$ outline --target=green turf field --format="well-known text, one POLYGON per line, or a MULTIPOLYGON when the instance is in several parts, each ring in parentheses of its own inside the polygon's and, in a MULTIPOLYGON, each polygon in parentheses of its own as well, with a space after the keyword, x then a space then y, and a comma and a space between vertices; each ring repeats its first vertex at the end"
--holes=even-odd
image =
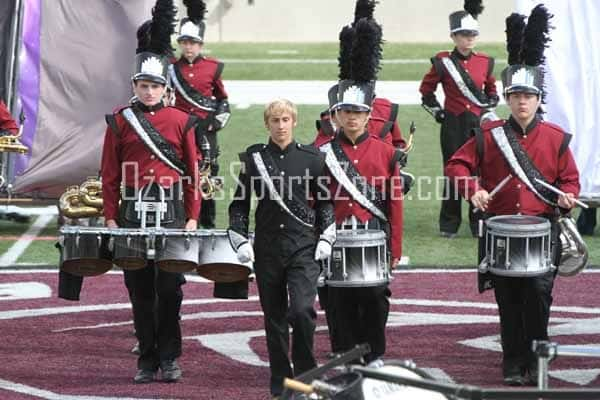
MULTIPOLYGON (((419 178, 420 183, 415 186, 405 201, 404 240, 404 254, 410 257, 411 266, 459 266, 474 265, 476 256, 475 250, 476 240, 470 237, 468 226, 463 225, 457 238, 449 240, 438 237, 438 224, 439 202, 434 195, 441 190, 435 187, 436 178, 441 174, 441 156, 439 148, 439 126, 418 106, 400 106, 399 121, 402 131, 407 131, 410 121, 414 120, 417 126, 414 151, 410 154, 407 170, 419 178)), ((233 162, 237 160, 237 154, 250 144, 266 141, 267 134, 262 122, 262 107, 255 106, 242 110, 234 109, 230 124, 227 128, 219 133, 222 153, 220 160, 221 172, 225 180, 224 200, 218 201, 218 227, 226 227, 228 199, 234 188, 234 177, 237 176, 238 166, 233 162)), ((22 263, 56 263, 58 258, 53 242, 45 241, 33 242, 28 250, 18 261, 22 263)), ((300 142, 308 143, 314 139, 314 121, 323 107, 317 106, 299 106, 299 123, 296 129, 296 136, 300 142)), ((590 252, 590 264, 600 265, 600 236, 586 237, 590 252)), ((0 221, 0 230, 3 235, 16 235, 25 231, 26 226, 0 221)), ((40 235, 51 235, 56 233, 56 226, 49 226, 40 235)), ((0 253, 6 250, 12 242, 0 241, 0 253)), ((499 115, 506 114, 506 108, 500 108, 499 115)), ((466 203, 463 212, 466 213, 466 203)))
MULTIPOLYGON (((210 56, 235 62, 227 63, 223 75, 224 79, 243 80, 334 80, 338 74, 337 60, 339 43, 331 43, 308 44, 304 43, 274 43, 270 44, 232 43, 220 44, 208 43, 206 48, 210 56), (296 63, 283 63, 271 64, 258 61, 258 60, 296 60, 296 63), (304 61, 311 60, 310 64, 304 61)), ((453 44, 449 43, 426 43, 408 44, 388 43, 384 44, 384 55, 382 69, 379 75, 379 80, 421 80, 424 74, 430 67, 429 62, 424 63, 419 60, 427 60, 441 50, 450 50, 453 44), (414 63, 395 63, 397 59, 406 60, 414 60, 414 63)), ((500 72, 505 66, 506 53, 503 44, 489 43, 481 43, 475 50, 484 52, 496 58, 495 74, 498 78, 500 72)))

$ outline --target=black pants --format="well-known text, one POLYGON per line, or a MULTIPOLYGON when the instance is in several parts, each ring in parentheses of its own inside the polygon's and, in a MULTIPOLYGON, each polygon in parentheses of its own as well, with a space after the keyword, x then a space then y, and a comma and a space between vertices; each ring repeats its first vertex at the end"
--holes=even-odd
POLYGON ((126 284, 130 291, 130 297, 133 308, 134 324, 140 348, 140 354, 137 365, 139 369, 156 370, 161 361, 176 359, 181 355, 181 333, 179 317, 183 294, 181 286, 185 281, 183 274, 166 272, 156 267, 153 262, 149 261, 145 268, 134 271, 124 271, 126 284))
MULTIPOLYGON (((458 116, 446 112, 446 117, 441 126, 441 132, 440 137, 444 168, 452 156, 472 135, 472 129, 479 126, 479 117, 469 112, 465 112, 458 116)), ((456 190, 455 185, 444 180, 443 195, 439 218, 439 227, 441 232, 456 233, 460 226, 462 218, 461 214, 462 208, 461 196, 456 190)), ((471 232, 474 236, 477 231, 478 215, 472 212, 472 206, 469 201, 469 219, 471 232)))
POLYGON ((387 285, 371 287, 328 287, 329 303, 336 310, 332 316, 333 320, 336 346, 338 351, 347 351, 353 349, 357 344, 368 343, 372 351, 364 357, 367 363, 380 357, 385 353, 386 346, 385 329, 389 312, 389 298, 391 293, 387 285))
POLYGON ((313 353, 313 343, 315 327, 316 313, 314 309, 317 281, 320 268, 314 260, 314 246, 300 250, 291 257, 286 259, 276 254, 272 250, 263 248, 256 248, 256 261, 254 266, 261 305, 263 310, 267 344, 270 363, 271 379, 270 387, 272 395, 280 395, 283 390, 283 378, 301 374, 315 367, 316 363, 313 353), (289 356, 289 326, 293 328, 292 339, 291 357, 294 367, 292 372, 289 356))
POLYGON ((541 276, 528 278, 521 278, 494 276, 494 288, 500 316, 501 338, 503 354, 503 369, 506 370, 517 366, 524 368, 536 361, 532 348, 532 341, 537 340, 548 340, 548 324, 552 299, 552 291, 555 273, 551 271, 541 276))
POLYGON ((597 223, 596 219, 597 215, 597 208, 590 208, 588 209, 581 209, 580 213, 577 219, 577 228, 580 234, 585 235, 589 235, 589 236, 593 235, 597 223))
MULTIPOLYGON (((199 224, 204 228, 209 229, 215 228, 216 210, 216 204, 214 199, 208 199, 202 201, 199 224)), ((209 132, 205 132, 203 135, 208 141, 210 145, 211 167, 211 177, 218 176, 219 170, 218 157, 220 153, 217 137, 217 133, 213 131, 209 132)))
POLYGON ((335 316, 335 306, 329 302, 329 286, 325 285, 317 288, 318 295, 320 308, 324 311, 329 335, 331 351, 335 353, 340 351, 340 347, 336 339, 338 334, 336 330, 335 316))

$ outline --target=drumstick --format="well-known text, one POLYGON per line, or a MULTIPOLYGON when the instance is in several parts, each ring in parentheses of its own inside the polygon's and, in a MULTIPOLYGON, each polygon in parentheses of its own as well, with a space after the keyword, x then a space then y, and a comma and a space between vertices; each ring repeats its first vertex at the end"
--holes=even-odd
POLYGON ((342 388, 327 383, 319 380, 313 380, 312 384, 307 384, 297 380, 285 378, 283 384, 287 388, 291 390, 307 394, 317 393, 318 394, 324 394, 330 396, 334 395, 341 392, 342 388))
MULTIPOLYGON (((509 181, 512 177, 512 174, 509 174, 500 182, 498 184, 489 194, 490 199, 491 198, 501 190, 509 181)), ((475 213, 481 211, 479 208, 474 208, 473 211, 475 213)))
MULTIPOLYGON (((535 178, 536 182, 548 189, 559 195, 566 196, 566 193, 557 188, 552 185, 549 184, 538 178, 535 178)), ((581 207, 587 209, 590 207, 586 204, 577 199, 574 199, 575 203, 581 207)))
POLYGON ((284 387, 285 387, 294 391, 297 391, 302 393, 309 394, 313 393, 314 390, 312 386, 299 381, 287 378, 285 378, 283 383, 284 387))

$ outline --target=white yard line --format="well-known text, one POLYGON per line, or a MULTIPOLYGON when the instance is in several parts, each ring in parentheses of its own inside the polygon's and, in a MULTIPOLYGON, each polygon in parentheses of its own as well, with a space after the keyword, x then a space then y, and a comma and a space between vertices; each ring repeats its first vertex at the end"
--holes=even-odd
POLYGON ((281 50, 273 49, 269 49, 268 51, 267 49, 267 54, 272 55, 296 55, 300 53, 298 52, 300 51, 291 49, 287 50, 283 49, 281 50))
POLYGON ((4 268, 13 266, 19 258, 34 240, 35 237, 45 228, 47 224, 55 218, 55 215, 51 214, 41 214, 16 243, 11 246, 0 258, 0 268, 4 268))
POLYGON ((49 400, 143 400, 143 398, 105 396, 85 395, 70 395, 54 392, 23 384, 16 382, 0 379, 0 389, 12 392, 23 394, 37 398, 49 400))
MULTIPOLYGON (((251 105, 263 105, 278 97, 286 98, 297 104, 310 105, 326 105, 328 100, 327 95, 329 88, 338 82, 333 80, 325 81, 281 80, 277 81, 267 80, 262 81, 252 80, 227 80, 226 84, 230 103, 239 108, 246 108, 251 105)), ((402 105, 421 105, 420 81, 385 81, 381 80, 376 83, 376 92, 378 97, 383 97, 402 105)), ((440 86, 435 94, 442 105, 444 101, 444 94, 440 86)), ((498 93, 502 92, 502 86, 498 81, 497 86, 498 93)))

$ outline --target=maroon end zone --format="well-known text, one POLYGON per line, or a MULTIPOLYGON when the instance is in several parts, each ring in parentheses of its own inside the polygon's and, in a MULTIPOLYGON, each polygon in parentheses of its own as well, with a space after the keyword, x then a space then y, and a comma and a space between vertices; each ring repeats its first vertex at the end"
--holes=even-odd
MULTIPOLYGON (((228 301, 212 298, 212 283, 190 282, 184 286, 185 296, 182 308, 184 347, 181 361, 184 377, 180 383, 136 385, 131 382, 136 369, 136 357, 129 352, 135 342, 132 332, 131 313, 121 274, 109 274, 86 279, 80 303, 56 299, 57 273, 1 271, 0 276, 0 323, 2 338, 0 350, 0 400, 16 400, 36 398, 49 399, 133 399, 268 399, 268 372, 262 317, 254 286, 249 301, 228 301)), ((494 387, 501 386, 500 359, 497 314, 492 292, 477 294, 475 272, 412 272, 396 274, 392 284, 393 297, 388 330, 387 359, 412 359, 419 367, 440 379, 448 379, 458 383, 494 387)), ((561 344, 600 345, 600 303, 596 288, 600 286, 600 273, 584 273, 572 278, 560 278, 556 281, 551 319, 551 338, 561 344)), ((598 360, 590 358, 560 358, 551 364, 550 387, 598 387, 598 360)), ((315 347, 321 361, 329 350, 326 330, 320 330, 316 336, 315 347)), ((320 314, 318 324, 324 329, 324 316, 320 314)))

